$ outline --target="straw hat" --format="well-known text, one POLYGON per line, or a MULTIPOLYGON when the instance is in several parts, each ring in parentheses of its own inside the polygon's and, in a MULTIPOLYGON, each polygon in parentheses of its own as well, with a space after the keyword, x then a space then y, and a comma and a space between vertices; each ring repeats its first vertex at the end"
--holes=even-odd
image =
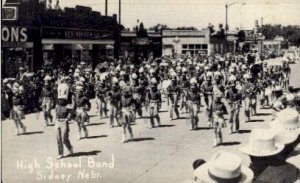
POLYGON ((284 149, 284 145, 279 143, 275 143, 275 136, 273 133, 269 133, 269 131, 265 129, 253 129, 251 133, 248 145, 239 149, 242 152, 249 155, 257 157, 265 157, 274 155, 278 154, 284 149))
POLYGON ((274 121, 270 123, 270 127, 275 129, 279 129, 292 132, 292 131, 298 133, 296 134, 300 134, 300 125, 299 114, 297 111, 297 110, 290 108, 286 108, 278 113, 277 116, 277 117, 274 121))
POLYGON ((212 158, 206 163, 197 168, 194 172, 194 176, 195 176, 202 181, 209 183, 231 182, 232 183, 250 183, 254 177, 252 170, 242 164, 242 162, 241 158, 234 154, 228 152, 222 151, 219 152, 215 154, 214 154, 212 158))

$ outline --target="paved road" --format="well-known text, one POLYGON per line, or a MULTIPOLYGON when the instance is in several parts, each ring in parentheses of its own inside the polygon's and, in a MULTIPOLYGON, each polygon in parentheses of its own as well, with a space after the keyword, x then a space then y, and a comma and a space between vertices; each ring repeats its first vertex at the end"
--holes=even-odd
MULTIPOLYGON (((73 122, 70 126, 70 140, 74 147, 75 155, 61 160, 56 160, 57 153, 56 138, 54 127, 44 127, 44 123, 34 114, 27 115, 25 121, 28 131, 27 135, 14 136, 14 123, 10 120, 6 120, 2 122, 2 152, 3 164, 2 166, 3 180, 9 183, 28 182, 47 182, 51 181, 58 182, 142 182, 181 182, 187 179, 193 179, 193 170, 192 165, 193 161, 200 158, 208 160, 212 154, 220 150, 224 150, 238 154, 247 166, 249 163, 249 158, 238 151, 239 147, 243 146, 247 143, 250 131, 254 128, 266 128, 271 117, 271 110, 259 110, 259 115, 255 116, 251 122, 241 124, 241 134, 228 135, 228 129, 223 130, 225 145, 214 148, 212 146, 213 131, 206 128, 204 112, 199 113, 200 121, 200 129, 196 131, 189 131, 190 127, 184 119, 170 121, 168 118, 168 111, 163 111, 160 113, 162 120, 163 127, 151 129, 149 122, 142 119, 137 120, 137 124, 133 126, 134 135, 136 140, 125 144, 120 143, 122 130, 121 128, 109 128, 108 119, 100 119, 98 115, 94 110, 90 112, 91 118, 91 122, 88 127, 90 138, 78 141, 77 125, 73 122)), ((292 85, 300 85, 300 64, 292 65, 292 85)), ((162 110, 167 110, 166 102, 164 102, 162 110)), ((241 113, 241 118, 244 118, 241 113)))

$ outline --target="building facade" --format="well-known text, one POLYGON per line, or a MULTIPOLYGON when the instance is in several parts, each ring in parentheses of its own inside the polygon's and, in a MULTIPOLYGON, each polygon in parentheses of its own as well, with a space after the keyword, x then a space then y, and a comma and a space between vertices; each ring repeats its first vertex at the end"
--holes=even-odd
POLYGON ((162 54, 164 55, 168 55, 170 56, 174 54, 185 54, 192 55, 197 54, 200 52, 210 53, 210 36, 209 31, 208 29, 204 29, 202 30, 162 30, 162 54))
POLYGON ((62 63, 69 63, 83 61, 88 62, 95 66, 99 62, 109 56, 117 56, 119 50, 120 40, 119 36, 123 26, 118 24, 116 15, 111 16, 102 16, 100 12, 93 11, 90 7, 77 6, 74 8, 66 8, 62 10, 58 8, 50 8, 44 1, 34 0, 6 0, 2 8, 2 34, 1 38, 2 42, 1 56, 2 60, 2 76, 13 77, 18 71, 18 67, 23 67, 31 71, 41 68, 46 64, 51 64, 58 65, 62 63))

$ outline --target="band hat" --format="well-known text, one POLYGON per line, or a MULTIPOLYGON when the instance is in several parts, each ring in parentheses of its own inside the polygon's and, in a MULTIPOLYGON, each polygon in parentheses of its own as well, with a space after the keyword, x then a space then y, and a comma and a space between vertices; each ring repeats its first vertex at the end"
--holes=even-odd
POLYGON ((277 118, 273 121, 270 123, 270 127, 274 129, 278 129, 292 132, 296 132, 299 136, 300 132, 300 125, 299 114, 297 111, 297 110, 291 108, 288 108, 284 109, 277 114, 277 118))
POLYGON ((44 79, 44 81, 50 81, 52 79, 51 76, 47 75, 46 75, 44 79))
POLYGON ((275 89, 274 87, 273 92, 278 92, 283 90, 281 86, 275 86, 275 89))
POLYGON ((240 151, 246 154, 257 157, 265 157, 272 156, 278 154, 284 149, 284 145, 279 143, 275 143, 275 135, 272 133, 268 133, 268 130, 264 129, 255 129, 251 131, 249 142, 247 146, 239 148, 240 151))
POLYGON ((3 81, 4 85, 5 84, 9 81, 8 80, 6 77, 3 81))
POLYGON ((254 175, 251 169, 243 165, 242 166, 242 162, 241 158, 234 154, 228 152, 222 151, 219 152, 215 154, 214 154, 212 158, 206 163, 197 168, 194 172, 194 176, 195 176, 201 181, 208 183, 220 183, 224 182, 237 183, 250 183, 254 177, 254 175))

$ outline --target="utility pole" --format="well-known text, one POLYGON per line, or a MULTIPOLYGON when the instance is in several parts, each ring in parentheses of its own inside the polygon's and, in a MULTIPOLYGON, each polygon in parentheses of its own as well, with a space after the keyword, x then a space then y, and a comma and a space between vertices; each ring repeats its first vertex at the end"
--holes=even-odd
POLYGON ((119 0, 119 24, 121 24, 121 0, 119 0))
POLYGON ((105 0, 105 16, 109 15, 108 14, 108 0, 105 0))
POLYGON ((263 51, 263 17, 261 17, 261 55, 263 51))

